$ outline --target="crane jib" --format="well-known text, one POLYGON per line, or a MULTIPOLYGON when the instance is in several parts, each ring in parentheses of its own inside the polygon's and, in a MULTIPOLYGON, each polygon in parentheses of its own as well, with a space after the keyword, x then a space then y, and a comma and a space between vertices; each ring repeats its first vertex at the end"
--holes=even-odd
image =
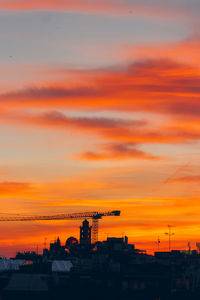
POLYGON ((93 219, 100 219, 105 216, 120 216, 120 211, 116 210, 117 211, 98 212, 85 212, 81 213, 63 214, 52 215, 36 216, 27 216, 7 217, 0 217, 0 222, 13 221, 38 221, 42 220, 46 221, 60 220, 80 219, 86 218, 93 219))

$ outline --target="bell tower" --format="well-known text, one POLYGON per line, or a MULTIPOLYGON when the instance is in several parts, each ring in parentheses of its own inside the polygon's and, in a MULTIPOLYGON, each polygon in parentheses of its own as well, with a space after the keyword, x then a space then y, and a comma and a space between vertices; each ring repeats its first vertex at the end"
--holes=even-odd
POLYGON ((91 228, 93 227, 89 226, 89 222, 85 219, 83 222, 81 227, 80 228, 80 244, 85 245, 90 245, 91 243, 91 228))

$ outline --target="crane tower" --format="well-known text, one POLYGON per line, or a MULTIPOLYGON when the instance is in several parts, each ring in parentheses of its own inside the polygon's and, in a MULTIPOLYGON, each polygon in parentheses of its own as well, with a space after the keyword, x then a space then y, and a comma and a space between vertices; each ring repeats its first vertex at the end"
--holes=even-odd
POLYGON ((14 217, 0 217, 0 222, 5 222, 30 221, 38 221, 47 220, 51 221, 58 220, 71 220, 76 219, 74 220, 88 219, 92 219, 92 243, 94 243, 98 241, 98 230, 99 220, 106 216, 120 216, 120 211, 118 210, 113 210, 115 211, 97 212, 96 211, 90 212, 75 213, 67 214, 48 215, 38 216, 22 216, 18 215, 14 217))

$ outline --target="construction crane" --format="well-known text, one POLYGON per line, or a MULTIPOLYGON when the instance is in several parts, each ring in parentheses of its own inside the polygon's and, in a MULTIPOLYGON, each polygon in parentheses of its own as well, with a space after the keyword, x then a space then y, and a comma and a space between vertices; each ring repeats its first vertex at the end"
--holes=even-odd
POLYGON ((102 219, 102 217, 107 216, 120 216, 120 211, 116 210, 115 211, 99 212, 94 211, 92 212, 84 212, 80 213, 62 214, 51 215, 33 216, 23 216, 19 215, 12 217, 0 217, 0 222, 9 222, 14 221, 12 222, 21 221, 40 221, 47 220, 51 221, 58 220, 71 220, 76 219, 74 220, 87 219, 92 219, 92 242, 94 243, 98 241, 98 227, 99 219, 102 219))

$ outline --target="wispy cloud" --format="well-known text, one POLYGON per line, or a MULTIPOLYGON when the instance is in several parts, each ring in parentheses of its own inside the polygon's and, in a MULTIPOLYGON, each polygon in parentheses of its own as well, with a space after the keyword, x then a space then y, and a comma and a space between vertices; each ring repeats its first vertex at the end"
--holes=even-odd
POLYGON ((191 66, 164 59, 155 60, 145 60, 116 68, 101 70, 97 70, 81 72, 82 79, 84 77, 82 84, 80 81, 80 75, 77 70, 78 86, 71 86, 64 83, 58 83, 53 86, 47 86, 25 89, 0 95, 0 106, 11 105, 14 107, 64 107, 72 109, 106 110, 125 111, 137 111, 167 115, 188 116, 198 115, 199 111, 199 106, 200 90, 199 86, 200 82, 200 71, 191 66))
POLYGON ((124 157, 132 154, 136 156, 139 152, 130 149, 132 144, 151 144, 155 143, 164 144, 172 144, 187 143, 193 141, 198 141, 200 137, 200 128, 195 130, 192 127, 187 129, 183 125, 180 119, 180 127, 177 122, 170 125, 165 124, 156 126, 145 120, 137 120, 94 117, 70 117, 58 111, 51 111, 44 113, 26 113, 6 112, 2 113, 0 123, 3 124, 14 124, 20 126, 27 126, 39 128, 45 128, 48 130, 59 130, 79 132, 83 134, 92 134, 103 141, 106 140, 112 142, 113 147, 108 147, 104 153, 92 153, 99 157, 109 155, 109 150, 114 150, 115 156, 119 155, 120 151, 124 153, 124 157))
POLYGON ((123 143, 119 144, 115 144, 107 145, 103 147, 103 151, 99 152, 95 152, 89 151, 75 156, 81 159, 90 161, 109 160, 116 160, 143 159, 157 159, 158 157, 149 154, 143 151, 137 149, 135 144, 130 144, 123 143))
MULTIPOLYGON (((159 18, 163 17, 168 18, 182 17, 186 18, 191 18, 196 16, 196 10, 189 7, 178 1, 176 4, 174 2, 170 1, 167 2, 154 0, 150 2, 146 0, 139 1, 137 0, 132 1, 124 0, 97 0, 93 1, 89 0, 84 0, 84 2, 80 0, 75 1, 71 0, 28 0, 30 1, 22 0, 0 0, 0 9, 24 11, 29 10, 55 10, 60 11, 88 13, 102 14, 123 15, 136 15, 134 14, 149 16, 153 16, 159 18)), ((197 8, 200 8, 195 2, 197 8)))
POLYGON ((166 59, 179 62, 179 63, 188 64, 186 69, 188 77, 191 75, 195 74, 195 70, 198 65, 199 68, 199 61, 200 55, 199 51, 200 43, 200 38, 199 34, 193 33, 192 35, 180 41, 175 42, 171 43, 155 43, 157 44, 149 43, 140 45, 136 44, 132 45, 120 45, 118 49, 121 58, 125 58, 130 60, 134 57, 138 59, 166 59), (192 65, 193 67, 189 73, 189 65, 192 65))
POLYGON ((172 178, 167 181, 170 183, 175 183, 179 184, 188 183, 196 183, 200 182, 200 175, 194 175, 190 176, 185 176, 176 178, 172 178))

